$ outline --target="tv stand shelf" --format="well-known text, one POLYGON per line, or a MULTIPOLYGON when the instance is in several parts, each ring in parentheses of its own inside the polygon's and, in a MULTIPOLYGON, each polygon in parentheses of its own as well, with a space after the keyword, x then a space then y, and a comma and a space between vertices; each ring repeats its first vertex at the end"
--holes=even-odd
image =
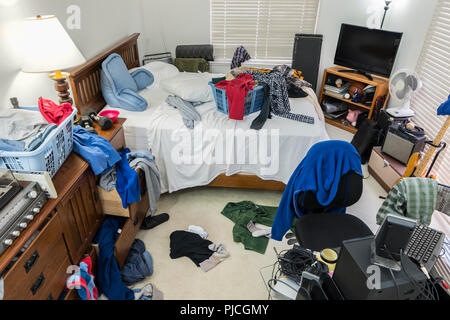
MULTIPOLYGON (((322 106, 323 99, 326 97, 330 97, 347 103, 348 107, 353 110, 355 109, 369 112, 368 118, 372 120, 375 104, 378 97, 382 96, 386 97, 383 107, 385 109, 389 99, 389 79, 375 75, 372 75, 372 81, 364 75, 357 73, 353 73, 352 69, 340 66, 335 66, 325 69, 322 84, 319 98, 319 102, 322 106), (372 85, 376 87, 374 98, 370 106, 365 104, 352 102, 351 99, 340 98, 327 94, 324 88, 327 79, 329 75, 333 75, 339 77, 345 82, 355 82, 364 84, 365 86, 372 85), (350 70, 351 72, 343 72, 340 70, 350 70)), ((326 118, 326 122, 330 124, 345 130, 354 134, 357 130, 356 128, 350 125, 345 125, 342 120, 345 119, 345 116, 335 119, 330 119, 326 118)))

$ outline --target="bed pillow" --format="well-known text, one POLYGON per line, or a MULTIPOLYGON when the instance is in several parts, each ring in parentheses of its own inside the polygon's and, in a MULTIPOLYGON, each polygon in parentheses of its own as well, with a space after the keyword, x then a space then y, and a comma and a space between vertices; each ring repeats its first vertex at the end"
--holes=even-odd
POLYGON ((140 71, 130 74, 125 64, 120 55, 116 54, 112 54, 102 62, 101 81, 101 87, 103 96, 108 105, 114 108, 121 108, 132 111, 143 111, 147 109, 148 105, 147 101, 136 92, 144 87, 145 87, 153 82, 153 76, 146 70, 140 71))
POLYGON ((103 61, 102 65, 102 69, 109 78, 113 82, 114 86, 119 92, 124 89, 129 89, 137 93, 138 89, 135 81, 128 71, 128 70, 121 56, 117 54, 112 54, 103 61))
POLYGON ((208 102, 214 99, 213 93, 211 88, 208 84, 212 79, 211 74, 207 73, 194 73, 182 72, 178 76, 163 80, 160 84, 162 88, 170 93, 190 102, 208 102))
POLYGON ((153 84, 154 80, 152 73, 145 69, 138 69, 134 71, 130 73, 130 74, 135 81, 137 86, 137 89, 140 90, 144 89, 149 86, 153 84))
POLYGON ((144 69, 148 71, 153 75, 155 84, 159 85, 162 80, 168 79, 176 76, 180 73, 178 69, 173 65, 168 63, 166 63, 159 61, 155 61, 147 64, 142 67, 133 69, 132 68, 131 72, 144 69))

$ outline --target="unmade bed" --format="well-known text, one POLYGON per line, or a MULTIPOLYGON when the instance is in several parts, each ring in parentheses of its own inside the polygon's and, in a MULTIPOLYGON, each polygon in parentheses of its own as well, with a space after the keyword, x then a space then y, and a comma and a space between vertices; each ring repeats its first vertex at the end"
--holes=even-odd
MULTIPOLYGON (((325 127, 322 114, 317 112, 318 104, 317 99, 312 89, 306 90, 310 96, 300 99, 290 99, 292 113, 300 113, 314 117, 314 124, 298 122, 273 115, 260 131, 250 130, 251 123, 258 116, 259 112, 249 115, 241 121, 231 120, 228 116, 217 111, 214 100, 195 107, 201 116, 202 121, 197 123, 194 129, 187 129, 178 110, 168 105, 165 100, 169 93, 160 87, 157 82, 138 93, 148 101, 149 106, 144 112, 136 112, 119 109, 121 118, 127 118, 124 127, 127 146, 133 150, 151 149, 161 176, 161 192, 173 192, 187 188, 206 185, 223 186, 233 186, 239 180, 243 186, 255 186, 267 189, 280 189, 280 185, 286 184, 292 174, 311 146, 320 141, 329 139, 325 127)), ((112 53, 120 54, 130 70, 139 66, 137 50, 137 33, 90 60, 86 64, 71 72, 71 81, 74 88, 74 99, 79 109, 94 107, 98 110, 110 109, 101 97, 101 91, 89 96, 89 92, 98 91, 97 73, 102 60, 112 53), (90 81, 83 81, 90 74, 90 81), (92 86, 90 82, 97 82, 92 86)))
POLYGON ((250 130, 251 123, 257 117, 258 113, 251 114, 240 121, 231 120, 225 115, 217 111, 214 100, 196 107, 202 119, 192 130, 186 128, 178 111, 166 103, 165 98, 170 94, 156 85, 143 90, 139 94, 149 101, 149 108, 143 112, 136 112, 120 109, 121 116, 128 118, 124 125, 127 146, 132 150, 151 149, 161 176, 162 192, 172 192, 186 188, 207 185, 222 173, 229 176, 241 173, 254 175, 264 180, 275 180, 286 184, 292 173, 306 154, 310 147, 316 143, 328 139, 324 124, 319 118, 312 104, 306 99, 290 99, 292 111, 314 117, 315 124, 302 123, 272 115, 260 131, 250 130))

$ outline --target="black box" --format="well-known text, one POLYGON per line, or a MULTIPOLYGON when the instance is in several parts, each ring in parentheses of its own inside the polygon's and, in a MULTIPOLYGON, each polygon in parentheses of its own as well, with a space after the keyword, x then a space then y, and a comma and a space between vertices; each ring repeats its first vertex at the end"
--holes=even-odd
POLYGON ((363 238, 344 241, 340 253, 333 276, 333 279, 346 300, 405 300, 416 299, 420 293, 411 282, 408 275, 417 282, 424 282, 427 278, 408 257, 403 258, 405 264, 400 272, 393 271, 395 283, 389 270, 383 267, 374 266, 371 262, 371 244, 376 237, 373 236, 363 238), (368 282, 372 283, 373 270, 369 269, 372 265, 374 269, 379 269, 380 273, 380 285, 379 289, 369 289, 368 282), (398 287, 399 296, 397 296, 397 285, 398 287))

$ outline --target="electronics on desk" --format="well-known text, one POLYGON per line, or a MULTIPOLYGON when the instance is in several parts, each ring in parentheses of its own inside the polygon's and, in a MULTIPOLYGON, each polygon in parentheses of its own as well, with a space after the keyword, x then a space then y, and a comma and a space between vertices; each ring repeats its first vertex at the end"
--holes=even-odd
POLYGON ((407 257, 403 257, 402 268, 400 272, 393 271, 383 267, 374 268, 374 264, 371 260, 371 246, 375 239, 374 235, 363 238, 355 239, 344 241, 341 248, 339 258, 332 278, 340 290, 345 299, 350 300, 413 300, 418 298, 421 294, 421 289, 415 284, 424 284, 427 279, 424 273, 418 268, 416 264, 407 257), (414 282, 410 280, 414 278, 414 282))
POLYGON ((401 256, 406 250, 409 241, 414 231, 417 221, 394 215, 387 215, 377 233, 371 248, 372 252, 371 259, 374 264, 397 271, 401 271, 401 265, 397 262, 401 260, 401 256))
POLYGON ((397 271, 401 269, 402 255, 406 255, 418 264, 422 266, 429 272, 434 266, 441 252, 445 237, 443 233, 426 226, 417 223, 415 220, 400 216, 388 214, 377 233, 375 241, 372 248, 372 259, 374 263, 397 271))
MULTIPOLYGON (((20 190, 11 200, 8 196, 8 202, 0 212, 0 254, 7 250, 27 227, 39 212, 46 202, 47 198, 43 190, 42 190, 37 182, 21 182, 20 184, 22 188, 20 190)), ((6 192, 3 196, 7 196, 6 192)))
POLYGON ((420 225, 414 220, 405 217, 393 215, 387 215, 376 235, 363 238, 344 241, 340 253, 333 276, 333 279, 346 299, 357 300, 367 299, 384 300, 432 299, 436 298, 436 291, 429 288, 433 285, 428 280, 429 274, 440 254, 445 237, 442 232, 420 225), (378 265, 378 269, 373 267, 378 265))
POLYGON ((0 169, 0 211, 22 190, 22 187, 12 174, 10 170, 6 169, 0 169))
POLYGON ((11 171, 16 179, 20 181, 31 181, 39 183, 41 189, 45 192, 47 197, 51 199, 57 199, 57 193, 51 178, 48 172, 44 171, 23 171, 13 170, 11 171))
POLYGON ((408 244, 405 253, 407 256, 424 266, 429 273, 434 266, 440 255, 445 239, 445 235, 441 232, 426 226, 420 225, 416 225, 414 231, 408 244))
POLYGON ((422 128, 417 127, 413 130, 407 130, 403 124, 395 124, 390 126, 386 134, 385 140, 382 147, 382 152, 388 155, 406 165, 408 162, 412 154, 418 152, 422 152, 424 149, 426 141, 426 136, 422 128))

